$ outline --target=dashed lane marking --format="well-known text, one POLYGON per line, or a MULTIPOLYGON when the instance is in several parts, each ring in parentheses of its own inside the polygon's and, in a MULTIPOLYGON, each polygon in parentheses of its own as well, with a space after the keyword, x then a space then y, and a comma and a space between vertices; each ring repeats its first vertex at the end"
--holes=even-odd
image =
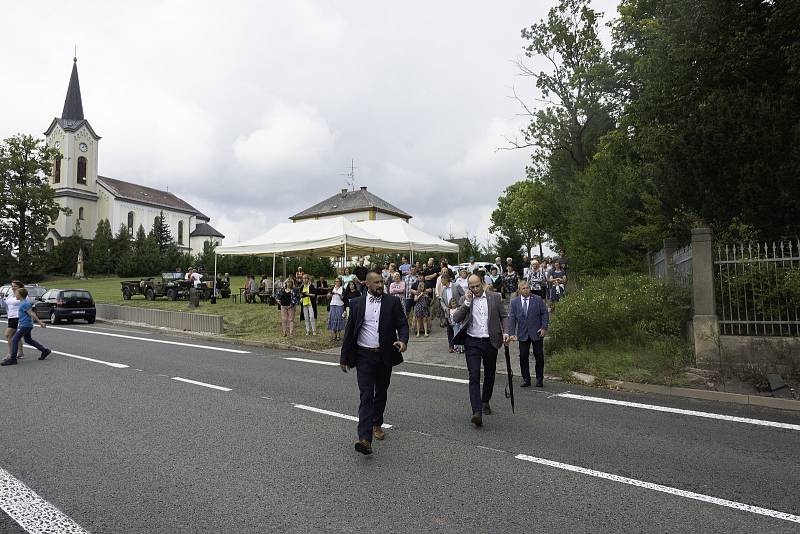
MULTIPOLYGON (((300 409, 313 412, 331 416, 349 420, 358 422, 358 417, 348 415, 305 405, 297 404, 293 404, 294 407, 300 409)), ((387 424, 383 423, 381 427, 387 429, 392 428, 392 425, 387 424)))
POLYGON ((0 508, 26 531, 30 534, 89 534, 86 530, 62 512, 4 469, 0 468, 0 508))
POLYGON ((306 363, 311 363, 323 365, 334 366, 339 366, 340 364, 336 362, 321 361, 319 360, 301 358, 293 357, 284 357, 285 360, 301 362, 306 363))
MULTIPOLYGON (((78 355, 68 353, 54 350, 50 352, 54 354, 82 360, 105 365, 110 367, 117 368, 128 368, 129 366, 125 364, 118 363, 105 361, 78 355)), ((38 352, 33 346, 24 345, 24 347, 32 351, 38 352)), ((1 343, 6 343, 8 341, 0 340, 1 343)))
POLYGON ((587 396, 569 393, 562 393, 553 396, 558 397, 628 407, 684 415, 741 423, 771 427, 791 430, 800 431, 800 425, 726 415, 714 413, 682 409, 663 406, 646 404, 592 396, 587 396))
POLYGON ((686 498, 752 513, 792 522, 800 523, 800 516, 788 513, 760 507, 737 502, 675 488, 612 474, 554 461, 518 453, 515 458, 521 460, 595 477, 686 498))
POLYGON ((214 389, 228 392, 233 390, 232 389, 221 386, 216 385, 202 382, 188 379, 180 377, 173 377, 170 379, 182 382, 214 389))

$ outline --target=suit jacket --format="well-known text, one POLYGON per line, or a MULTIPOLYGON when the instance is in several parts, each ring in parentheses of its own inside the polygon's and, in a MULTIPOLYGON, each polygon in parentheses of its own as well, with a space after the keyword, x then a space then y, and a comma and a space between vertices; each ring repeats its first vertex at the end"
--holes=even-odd
MULTIPOLYGON (((399 340, 408 345, 409 331, 407 320, 400 299, 391 295, 383 294, 381 301, 380 315, 378 329, 380 353, 385 364, 394 366, 403 362, 402 353, 392 344, 399 340)), ((349 367, 355 367, 358 356, 358 337, 364 321, 367 295, 353 298, 349 302, 350 312, 344 332, 340 357, 340 363, 345 364, 349 367)))
POLYGON ((517 336, 519 340, 526 341, 528 340, 535 341, 542 339, 538 334, 538 330, 542 328, 546 330, 549 328, 549 314, 546 306, 543 300, 537 295, 531 293, 529 299, 527 316, 523 316, 522 296, 518 296, 511 300, 506 326, 506 330, 509 334, 517 336))
MULTIPOLYGON (((487 292, 484 290, 487 299, 488 309, 488 327, 490 342, 494 348, 499 349, 503 344, 503 330, 507 314, 506 310, 502 303, 500 294, 495 292, 487 292)), ((472 320, 472 312, 473 306, 466 306, 465 301, 465 297, 461 297, 459 302, 460 306, 456 311, 453 318, 455 322, 460 323, 460 328, 453 340, 453 344, 458 345, 463 345, 470 325, 472 320)))
MULTIPOLYGON (((460 303, 463 296, 464 298, 464 288, 452 281, 451 280, 450 285, 452 292, 452 297, 456 299, 456 302, 460 303)), ((449 304, 444 297, 445 289, 443 286, 439 294, 440 301, 440 305, 445 314, 446 317, 449 317, 449 304)))

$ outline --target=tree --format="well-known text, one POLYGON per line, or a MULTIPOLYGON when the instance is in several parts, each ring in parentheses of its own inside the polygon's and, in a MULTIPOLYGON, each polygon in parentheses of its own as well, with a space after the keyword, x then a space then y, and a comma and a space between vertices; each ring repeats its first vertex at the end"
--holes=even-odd
POLYGON ((77 260, 80 249, 84 250, 84 257, 85 261, 91 256, 89 248, 84 240, 79 222, 77 222, 71 235, 63 239, 54 249, 54 253, 51 258, 53 262, 49 267, 48 271, 70 276, 77 272, 77 260))
POLYGON ((122 224, 119 229, 111 245, 114 272, 117 276, 124 277, 133 276, 137 274, 137 263, 135 258, 130 234, 126 225, 122 224))
POLYGON ((92 246, 92 254, 88 263, 87 261, 88 271, 93 274, 106 274, 114 272, 112 249, 114 240, 109 221, 107 219, 99 220, 92 246))
POLYGON ((498 200, 498 208, 494 210, 491 216, 492 225, 490 231, 499 232, 508 238, 512 236, 524 244, 527 254, 531 257, 533 246, 539 244, 539 256, 543 255, 542 244, 549 229, 548 221, 558 221, 558 214, 552 212, 547 188, 542 182, 531 180, 522 180, 507 187, 503 195, 498 200))
POLYGON ((152 232, 146 234, 143 226, 141 224, 137 230, 133 246, 135 257, 136 270, 139 275, 144 276, 151 276, 159 271, 161 260, 158 244, 152 232))
POLYGON ((0 143, 0 191, 3 199, 0 203, 0 247, 16 255, 16 261, 12 268, 12 274, 28 277, 38 270, 44 251, 44 243, 48 230, 60 213, 68 214, 69 210, 59 206, 54 197, 54 192, 47 180, 52 171, 55 159, 59 157, 56 151, 47 147, 44 142, 25 134, 18 134, 0 143))

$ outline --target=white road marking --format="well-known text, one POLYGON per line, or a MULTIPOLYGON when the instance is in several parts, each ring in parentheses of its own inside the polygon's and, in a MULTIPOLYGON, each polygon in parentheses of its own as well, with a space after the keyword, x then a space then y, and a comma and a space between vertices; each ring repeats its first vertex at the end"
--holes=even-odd
MULTIPOLYGON (((468 384, 470 380, 431 375, 402 371, 396 371, 391 374, 397 375, 428 379, 442 381, 466 384, 468 384)), ((284 357, 285 360, 295 361, 307 363, 312 363, 331 366, 339 366, 339 363, 326 361, 293 357, 284 357)))
POLYGON ((599 397, 587 396, 568 393, 556 394, 555 397, 566 398, 642 409, 700 417, 756 425, 800 431, 800 425, 726 415, 714 413, 682 409, 663 406, 624 401, 599 397))
POLYGON ((0 508, 26 531, 30 534, 89 534, 86 530, 50 503, 44 499, 4 469, 0 468, 0 508))
POLYGON ((335 362, 321 361, 320 360, 308 359, 293 357, 284 357, 285 360, 295 361, 307 363, 312 363, 324 365, 335 366, 339 366, 340 364, 335 362))
MULTIPOLYGON (((358 421, 358 417, 356 417, 331 411, 305 405, 297 404, 293 404, 294 407, 300 409, 322 414, 328 415, 352 421, 358 421)), ((387 429, 392 428, 392 425, 387 424, 383 423, 381 427, 387 429)))
POLYGON ((97 335, 141 341, 171 345, 210 350, 242 354, 250 354, 250 352, 243 350, 209 346, 197 344, 163 340, 147 338, 143 337, 109 333, 86 329, 68 328, 48 325, 46 329, 62 330, 69 332, 75 332, 85 334, 97 335))
POLYGON ((469 380, 465 379, 461 379, 432 375, 401 371, 393 372, 393 375, 398 375, 429 379, 433 380, 451 382, 464 384, 468 384, 469 380))
POLYGON ((187 383, 201 386, 219 390, 224 391, 231 391, 233 389, 220 386, 202 382, 192 380, 179 377, 173 377, 170 379, 174 380, 187 383))
MULTIPOLYGON (((110 367, 117 368, 128 368, 129 366, 125 364, 104 361, 78 355, 76 355, 59 351, 51 350, 51 353, 54 354, 82 360, 105 365, 110 367)), ((23 346, 31 351, 39 351, 33 347, 28 345, 23 346)), ((0 340, 0 342, 5 343, 9 343, 4 340, 0 340)))
POLYGON ((783 520, 800 523, 800 516, 778 511, 719 498, 661 485, 621 476, 572 465, 518 453, 514 458, 526 461, 612 481, 644 488, 686 498, 704 502, 783 520))

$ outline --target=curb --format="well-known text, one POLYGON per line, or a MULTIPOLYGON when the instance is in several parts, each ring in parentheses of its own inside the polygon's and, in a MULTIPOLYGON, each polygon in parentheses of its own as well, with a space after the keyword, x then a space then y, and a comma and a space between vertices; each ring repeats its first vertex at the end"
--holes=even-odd
MULTIPOLYGON (((756 406, 800 412, 800 400, 795 400, 755 395, 751 395, 651 384, 646 384, 608 379, 604 381, 611 388, 602 388, 664 395, 669 396, 756 406)), ((336 356, 326 351, 278 343, 241 340, 223 337, 222 335, 194 333, 116 320, 110 320, 98 318, 98 322, 134 327, 189 338, 245 346, 302 352, 331 356, 336 356)), ((441 364, 406 360, 405 363, 450 369, 467 370, 464 366, 441 364)), ((550 381, 563 382, 562 377, 545 375, 546 379, 550 381)), ((496 374, 504 375, 507 373, 498 369, 496 374)))

